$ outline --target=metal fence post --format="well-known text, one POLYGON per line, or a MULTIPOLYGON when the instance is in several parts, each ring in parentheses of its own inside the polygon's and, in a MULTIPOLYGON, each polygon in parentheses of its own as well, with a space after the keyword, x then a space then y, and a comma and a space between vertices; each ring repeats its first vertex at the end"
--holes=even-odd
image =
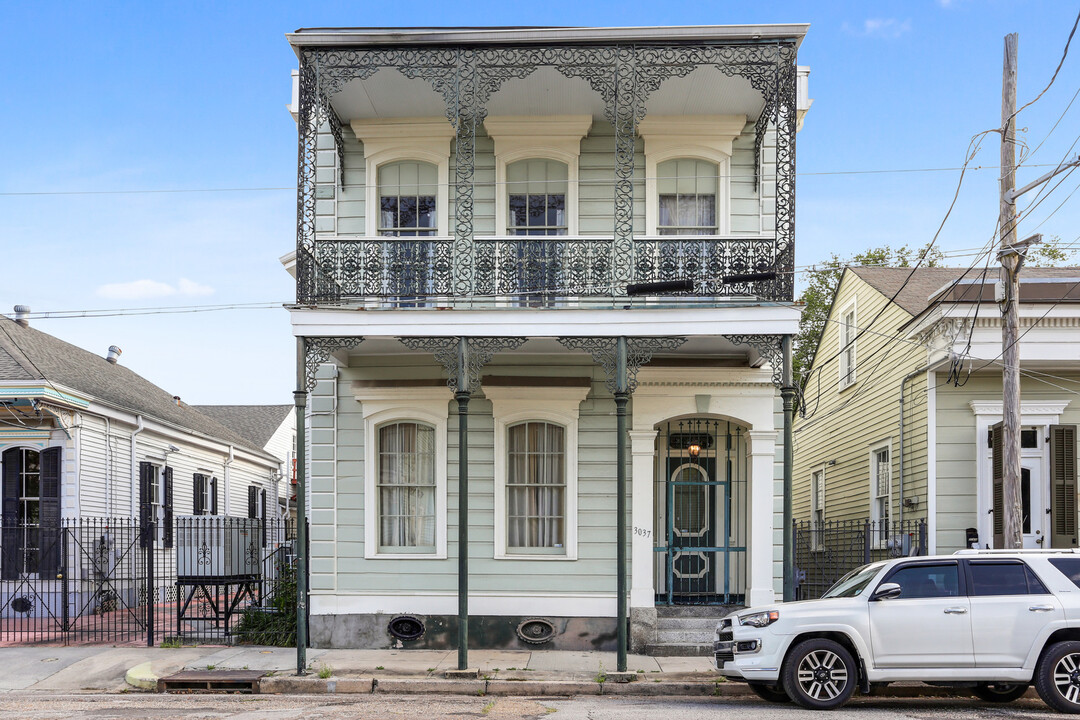
POLYGON ((70 608, 69 604, 70 592, 68 566, 68 538, 67 534, 70 528, 62 525, 59 532, 61 548, 60 549, 61 556, 59 566, 59 571, 61 580, 62 604, 62 627, 64 632, 70 631, 70 608))
POLYGON ((864 551, 863 564, 868 564, 871 560, 872 530, 873 532, 872 523, 869 521, 864 521, 863 538, 864 551))
POLYGON ((918 547, 918 555, 928 555, 928 550, 927 525, 925 520, 920 520, 918 527, 919 546, 918 547))
POLYGON ((156 611, 155 594, 155 577, 154 556, 156 533, 155 523, 151 521, 146 527, 142 528, 142 532, 147 533, 146 551, 147 585, 147 646, 152 648, 155 644, 155 615, 156 611))

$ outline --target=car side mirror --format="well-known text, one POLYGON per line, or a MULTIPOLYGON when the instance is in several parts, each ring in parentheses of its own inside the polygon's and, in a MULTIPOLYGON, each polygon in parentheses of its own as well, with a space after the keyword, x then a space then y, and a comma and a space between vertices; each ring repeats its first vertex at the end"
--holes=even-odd
POLYGON ((871 601, 877 601, 891 599, 899 597, 902 592, 902 588, 898 583, 892 582, 881 583, 871 597, 871 601))

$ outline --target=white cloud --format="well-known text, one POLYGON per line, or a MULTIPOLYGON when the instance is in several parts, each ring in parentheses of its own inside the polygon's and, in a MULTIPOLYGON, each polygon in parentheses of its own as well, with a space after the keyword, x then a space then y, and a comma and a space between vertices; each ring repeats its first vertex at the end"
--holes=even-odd
POLYGON ((147 279, 142 279, 124 283, 114 283, 103 285, 97 288, 96 294, 101 297, 120 300, 137 300, 176 296, 204 296, 212 294, 214 290, 210 287, 182 277, 175 286, 163 282, 147 279))
POLYGON ((897 38, 911 30, 912 26, 910 19, 901 21, 894 18, 869 18, 864 21, 861 28, 844 23, 843 29, 852 34, 870 37, 897 38))

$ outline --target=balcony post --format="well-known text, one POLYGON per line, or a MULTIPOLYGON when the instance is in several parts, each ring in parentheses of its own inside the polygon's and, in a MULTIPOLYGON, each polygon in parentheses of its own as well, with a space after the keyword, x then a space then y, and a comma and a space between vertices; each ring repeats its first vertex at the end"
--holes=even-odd
POLYGON ((469 540, 468 513, 469 499, 468 476, 468 407, 471 396, 468 375, 468 340, 462 336, 458 341, 458 352, 456 387, 455 397, 458 403, 458 641, 458 653, 457 670, 465 670, 468 666, 468 627, 469 623, 468 590, 469 573, 468 568, 469 540))

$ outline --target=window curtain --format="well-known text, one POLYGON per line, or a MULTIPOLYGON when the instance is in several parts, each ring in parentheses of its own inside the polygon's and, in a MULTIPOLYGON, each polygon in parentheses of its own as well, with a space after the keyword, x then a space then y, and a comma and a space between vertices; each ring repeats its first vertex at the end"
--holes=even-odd
POLYGON ((507 546, 513 548, 561 548, 564 544, 564 517, 566 482, 565 471, 565 429, 555 424, 531 422, 509 427, 508 450, 507 500, 507 546))
POLYGON ((433 550, 435 543, 435 436, 433 428, 415 423, 397 423, 379 429, 379 462, 380 546, 385 547, 433 550))

